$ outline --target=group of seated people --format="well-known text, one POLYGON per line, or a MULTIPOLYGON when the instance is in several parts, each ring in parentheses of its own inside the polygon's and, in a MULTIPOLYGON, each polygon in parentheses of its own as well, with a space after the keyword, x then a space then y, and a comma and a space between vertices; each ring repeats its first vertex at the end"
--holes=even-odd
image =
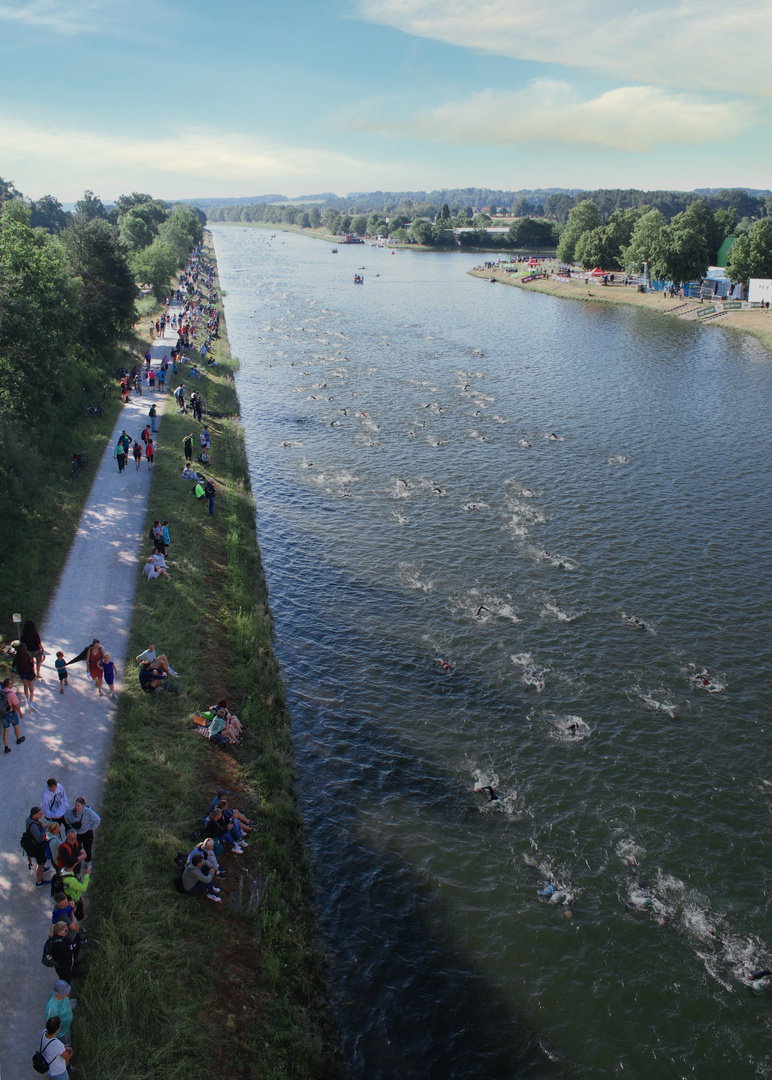
POLYGON ((154 580, 162 575, 170 579, 170 575, 168 572, 168 566, 164 553, 157 550, 147 556, 142 573, 150 580, 154 580))
POLYGON ((209 709, 202 711, 201 717, 205 723, 201 726, 201 732, 205 737, 219 745, 240 745, 242 741, 243 725, 238 716, 228 711, 226 699, 221 699, 209 709))
POLYGON ((181 878, 182 890, 189 895, 205 894, 212 902, 221 902, 220 896, 221 888, 215 884, 215 879, 222 880, 227 875, 219 860, 226 848, 237 854, 243 854, 248 845, 244 837, 255 828, 255 823, 238 810, 230 808, 228 802, 229 790, 220 788, 210 804, 209 812, 204 823, 203 836, 189 854, 181 878))
POLYGON ((169 677, 178 677, 178 673, 171 667, 165 654, 157 655, 155 646, 152 642, 148 649, 135 658, 139 666, 139 679, 142 690, 149 692, 157 691, 161 692, 166 691, 176 694, 178 690, 168 681, 169 677))

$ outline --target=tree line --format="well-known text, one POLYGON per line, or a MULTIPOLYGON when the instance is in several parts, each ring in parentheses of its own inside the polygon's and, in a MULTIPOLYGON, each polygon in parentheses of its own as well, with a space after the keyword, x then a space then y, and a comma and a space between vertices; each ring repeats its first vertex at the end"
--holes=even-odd
POLYGON ((596 203, 587 199, 571 209, 557 248, 558 259, 565 264, 579 263, 584 269, 600 268, 607 271, 643 272, 645 265, 651 279, 680 284, 700 279, 706 274, 709 266, 716 264, 719 250, 726 239, 735 238, 728 252, 727 275, 736 283, 747 284, 750 277, 772 277, 772 218, 764 216, 750 223, 740 218, 736 207, 714 208, 706 199, 698 199, 668 221, 658 208, 648 205, 617 210, 604 223, 596 203))
MULTIPOLYGON (((24 521, 63 466, 62 442, 83 411, 83 389, 100 389, 117 364, 117 344, 129 335, 136 317, 137 280, 151 282, 157 295, 202 236, 201 214, 185 207, 169 207, 144 195, 123 196, 109 209, 89 190, 69 214, 53 196, 30 201, 8 181, 0 179, 0 514, 23 543, 24 521)), ((65 457, 78 447, 64 445, 65 457)))

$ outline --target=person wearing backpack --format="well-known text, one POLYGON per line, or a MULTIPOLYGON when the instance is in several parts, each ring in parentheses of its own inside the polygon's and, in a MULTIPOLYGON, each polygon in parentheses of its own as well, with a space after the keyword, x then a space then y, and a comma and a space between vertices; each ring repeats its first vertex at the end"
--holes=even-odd
POLYGON ((36 888, 41 888, 45 884, 44 877, 49 868, 46 863, 46 833, 43 821, 43 812, 40 806, 33 806, 26 821, 25 832, 28 842, 24 849, 30 858, 34 858, 37 864, 36 879, 36 888))
POLYGON ((4 754, 11 753, 8 731, 12 726, 16 737, 16 744, 19 745, 25 741, 26 736, 20 735, 19 721, 23 716, 18 697, 12 690, 13 681, 9 678, 4 680, 0 689, 0 715, 2 719, 4 754))
POLYGON ((77 935, 70 935, 67 923, 59 920, 54 926, 53 936, 50 940, 50 956, 53 961, 58 978, 70 984, 72 979, 75 965, 80 947, 80 942, 77 935))
POLYGON ((33 1067, 39 1073, 46 1074, 51 1077, 66 1076, 72 1055, 72 1048, 65 1045, 58 1036, 61 1028, 61 1021, 59 1016, 50 1016, 41 1035, 40 1049, 32 1058, 33 1067))

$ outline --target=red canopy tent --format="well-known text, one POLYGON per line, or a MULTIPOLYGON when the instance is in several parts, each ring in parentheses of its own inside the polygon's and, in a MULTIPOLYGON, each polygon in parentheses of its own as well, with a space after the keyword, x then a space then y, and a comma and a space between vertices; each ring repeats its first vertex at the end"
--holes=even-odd
POLYGON ((597 267, 591 271, 590 276, 606 276, 606 272, 597 267))

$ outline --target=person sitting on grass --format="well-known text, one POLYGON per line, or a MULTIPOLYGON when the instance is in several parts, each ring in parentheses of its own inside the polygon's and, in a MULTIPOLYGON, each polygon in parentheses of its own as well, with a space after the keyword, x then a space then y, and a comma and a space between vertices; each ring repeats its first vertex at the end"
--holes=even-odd
POLYGON ((203 857, 210 865, 215 877, 222 878, 226 877, 226 871, 220 867, 219 862, 215 848, 215 841, 210 837, 199 842, 190 853, 187 859, 187 863, 190 863, 196 853, 200 853, 203 857))
POLYGON ((166 564, 164 556, 159 552, 155 551, 148 556, 142 571, 144 576, 151 580, 157 579, 161 575, 165 576, 170 580, 170 576, 166 568, 166 564))
POLYGON ((210 740, 217 735, 231 745, 237 745, 240 741, 238 734, 234 728, 228 724, 225 709, 219 709, 214 712, 208 726, 208 732, 210 740))
POLYGON ((250 826, 247 819, 237 811, 229 809, 227 798, 223 798, 218 801, 217 808, 222 812, 223 820, 233 824, 233 834, 238 842, 243 846, 244 840, 243 841, 244 834, 253 830, 254 826, 250 826))
POLYGON ((234 823, 225 821, 222 811, 218 807, 210 813, 206 820, 204 828, 204 835, 227 845, 235 854, 243 854, 247 844, 238 842, 234 834, 234 823))
POLYGON ((187 480, 199 480, 203 478, 200 475, 190 467, 190 465, 186 460, 182 473, 182 477, 187 480))
POLYGON ((227 707, 227 699, 221 699, 211 708, 212 714, 217 713, 221 710, 224 711, 227 724, 233 728, 240 738, 243 731, 243 725, 237 716, 229 711, 227 707))
POLYGON ((161 669, 168 675, 174 677, 178 677, 178 672, 173 669, 168 661, 166 654, 157 655, 155 643, 150 642, 148 649, 135 657, 136 662, 141 665, 146 662, 150 662, 154 668, 161 669))
POLYGON ((202 852, 195 852, 183 871, 182 882, 184 891, 190 895, 195 895, 205 892, 208 898, 216 902, 220 902, 219 894, 220 889, 214 885, 214 877, 211 864, 204 860, 202 852))
POLYGON ((173 693, 177 692, 167 681, 167 676, 170 670, 148 661, 144 662, 140 665, 139 676, 140 685, 143 690, 147 692, 151 692, 161 690, 168 690, 173 693))

